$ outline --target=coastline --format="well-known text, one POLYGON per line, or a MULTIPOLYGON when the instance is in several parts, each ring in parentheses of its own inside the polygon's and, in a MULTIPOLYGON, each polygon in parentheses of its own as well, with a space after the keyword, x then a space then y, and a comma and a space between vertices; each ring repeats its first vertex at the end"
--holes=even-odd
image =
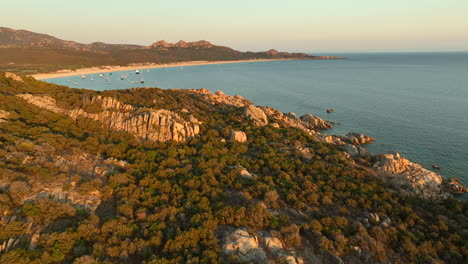
POLYGON ((162 64, 150 63, 146 63, 134 64, 126 66, 100 66, 88 68, 82 68, 74 70, 62 70, 54 72, 48 73, 40 73, 36 74, 28 75, 38 80, 50 79, 54 78, 75 76, 80 75, 94 74, 111 72, 147 69, 162 68, 178 67, 187 66, 198 66, 203 65, 222 64, 241 63, 252 62, 273 61, 296 60, 313 60, 315 59, 289 58, 285 58, 281 59, 266 59, 244 60, 216 61, 190 61, 171 63, 162 64))

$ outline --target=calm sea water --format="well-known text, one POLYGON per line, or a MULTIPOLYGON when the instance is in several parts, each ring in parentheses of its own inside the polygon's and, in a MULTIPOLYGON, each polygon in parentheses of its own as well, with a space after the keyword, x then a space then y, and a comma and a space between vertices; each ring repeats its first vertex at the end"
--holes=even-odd
MULTIPOLYGON (((293 111, 299 115, 310 113, 341 124, 326 133, 344 134, 350 131, 360 132, 376 138, 376 142, 367 146, 372 153, 380 153, 390 150, 398 151, 404 156, 429 168, 435 163, 442 168, 440 172, 444 177, 457 177, 468 186, 468 52, 466 53, 411 53, 365 54, 328 54, 348 57, 346 60, 321 60, 279 61, 212 65, 159 69, 141 70, 145 80, 144 86, 166 88, 206 88, 212 91, 221 90, 230 95, 240 94, 258 105, 270 106, 285 112, 293 111), (334 113, 326 114, 327 108, 334 108, 334 113)), ((94 74, 94 80, 81 80, 79 76, 51 79, 46 80, 53 83, 97 90, 120 89, 142 86, 140 76, 131 71, 128 80, 120 80, 121 72, 115 72, 108 76, 112 82, 107 85, 103 79, 94 74)))

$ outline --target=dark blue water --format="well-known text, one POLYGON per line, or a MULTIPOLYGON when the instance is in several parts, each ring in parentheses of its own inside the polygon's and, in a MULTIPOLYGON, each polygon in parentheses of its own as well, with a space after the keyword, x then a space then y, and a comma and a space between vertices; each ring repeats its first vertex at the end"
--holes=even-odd
MULTIPOLYGON (((346 60, 311 60, 262 62, 196 66, 192 67, 142 70, 145 81, 144 86, 166 88, 206 88, 212 91, 221 90, 230 95, 240 94, 258 105, 270 106, 285 112, 293 111, 299 115, 311 113, 342 124, 335 127, 330 133, 343 134, 350 131, 361 132, 376 138, 376 142, 367 147, 374 153, 379 153, 389 150, 396 150, 404 156, 429 168, 434 164, 440 165, 442 176, 460 178, 463 183, 468 185, 468 53, 394 53, 392 54, 331 54, 348 57, 346 60), (330 107, 336 111, 330 114, 324 112, 330 107)), ((110 84, 105 83, 104 79, 94 75, 94 81, 82 80, 78 76, 52 79, 46 81, 60 84, 97 90, 118 89, 141 86, 140 77, 132 71, 128 80, 119 80, 120 73, 113 73, 110 84), (72 85, 76 81, 79 85, 72 85)))

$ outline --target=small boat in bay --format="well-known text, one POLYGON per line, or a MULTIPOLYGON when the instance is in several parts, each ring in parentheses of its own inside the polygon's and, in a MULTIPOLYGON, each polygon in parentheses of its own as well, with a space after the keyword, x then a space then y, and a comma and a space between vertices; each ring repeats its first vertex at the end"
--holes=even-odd
POLYGON ((81 79, 86 79, 87 78, 86 75, 81 75, 81 79))
POLYGON ((140 74, 140 72, 137 68, 137 70, 135 70, 135 74, 140 74))

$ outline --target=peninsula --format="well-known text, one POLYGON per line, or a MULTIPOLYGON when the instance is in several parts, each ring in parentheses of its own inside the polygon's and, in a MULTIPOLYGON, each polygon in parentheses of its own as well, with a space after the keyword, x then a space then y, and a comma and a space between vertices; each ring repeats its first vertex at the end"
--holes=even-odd
POLYGON ((179 65, 191 65, 197 62, 216 63, 238 61, 276 60, 293 59, 342 59, 334 56, 315 56, 303 53, 294 53, 282 52, 272 49, 262 52, 241 52, 228 47, 215 45, 207 41, 186 42, 182 40, 176 43, 169 43, 163 40, 159 41, 147 46, 124 44, 108 44, 100 42, 96 42, 89 44, 84 44, 72 41, 62 40, 49 35, 36 33, 24 30, 16 30, 8 28, 0 27, 0 70, 25 74, 49 73, 65 70, 71 71, 84 68, 103 67, 128 67, 134 69, 140 65, 154 65, 152 66, 177 63, 179 65))

